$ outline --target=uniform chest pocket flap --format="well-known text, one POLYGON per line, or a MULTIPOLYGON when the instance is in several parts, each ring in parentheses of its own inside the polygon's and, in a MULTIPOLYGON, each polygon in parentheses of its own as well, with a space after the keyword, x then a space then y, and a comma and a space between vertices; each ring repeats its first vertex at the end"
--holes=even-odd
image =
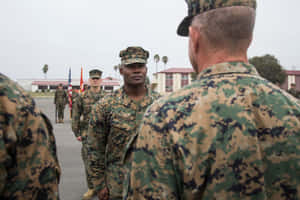
POLYGON ((126 113, 122 114, 118 113, 119 114, 115 114, 112 119, 112 128, 117 129, 118 129, 128 132, 126 131, 131 131, 133 129, 135 125, 135 121, 131 115, 126 113))

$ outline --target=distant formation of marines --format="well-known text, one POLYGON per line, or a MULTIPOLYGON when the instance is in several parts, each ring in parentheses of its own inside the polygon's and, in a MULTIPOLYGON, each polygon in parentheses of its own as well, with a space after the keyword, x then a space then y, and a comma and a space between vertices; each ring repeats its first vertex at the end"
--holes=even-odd
MULTIPOLYGON (((256 15, 257 0, 218 0, 214 1, 186 0, 188 7, 188 14, 179 25, 177 32, 180 36, 188 36, 189 42, 188 52, 191 64, 198 75, 195 82, 177 91, 162 97, 152 90, 146 79, 149 52, 141 47, 131 46, 120 52, 121 64, 119 71, 125 83, 121 88, 107 95, 100 89, 102 70, 94 69, 89 72, 89 89, 78 95, 72 92, 72 129, 76 138, 82 145, 82 154, 88 187, 88 191, 82 195, 84 200, 92 199, 96 195, 99 200, 187 200, 191 199, 208 200, 220 199, 233 200, 246 199, 277 200, 300 200, 300 106, 299 93, 293 83, 288 93, 261 77, 247 59, 247 51, 252 41, 256 15)), ((55 139, 50 121, 37 107, 33 99, 15 83, 0 73, 0 199, 29 200, 59 200, 58 187, 61 170, 57 159, 55 139)), ((59 124, 64 122, 64 108, 68 102, 67 93, 63 90, 63 86, 59 85, 54 98, 59 124)))

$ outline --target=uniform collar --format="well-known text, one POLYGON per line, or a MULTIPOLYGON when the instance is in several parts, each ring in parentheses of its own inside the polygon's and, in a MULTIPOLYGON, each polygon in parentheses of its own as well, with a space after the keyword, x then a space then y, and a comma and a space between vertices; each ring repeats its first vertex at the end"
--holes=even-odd
POLYGON ((147 90, 146 94, 143 98, 143 99, 138 102, 137 102, 133 100, 127 95, 125 91, 124 86, 122 86, 122 87, 119 91, 119 99, 120 99, 122 104, 127 106, 133 104, 138 104, 142 107, 147 106, 153 101, 152 99, 151 90, 146 85, 147 90))
POLYGON ((230 74, 234 73, 254 75, 258 76, 259 75, 257 71, 254 66, 248 63, 240 62, 227 62, 223 63, 219 63, 211 66, 202 71, 197 77, 198 80, 204 77, 205 77, 222 74, 230 74))

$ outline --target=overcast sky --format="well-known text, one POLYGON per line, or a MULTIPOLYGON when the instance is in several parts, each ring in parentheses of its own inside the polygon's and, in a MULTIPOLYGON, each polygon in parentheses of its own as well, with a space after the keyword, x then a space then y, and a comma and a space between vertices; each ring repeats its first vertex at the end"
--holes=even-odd
MULTIPOLYGON (((84 69, 84 77, 88 78, 88 71, 96 66, 104 71, 104 76, 116 76, 112 66, 120 64, 119 51, 129 46, 141 46, 150 52, 148 67, 151 74, 156 71, 153 55, 168 56, 169 60, 167 67, 190 67, 187 51, 188 38, 176 36, 176 30, 179 23, 187 13, 187 7, 184 0, 110 0, 106 1, 102 0, 0 0, 0 71, 13 79, 43 78, 42 68, 44 64, 49 64, 48 78, 67 78, 68 70, 71 66, 73 78, 79 78, 81 65, 84 69)), ((286 69, 300 69, 300 60, 299 56, 300 50, 300 28, 299 24, 300 16, 300 0, 257 0, 258 4, 256 25, 253 42, 248 53, 249 57, 271 54, 278 58, 282 66, 286 69)), ((163 69, 163 63, 159 63, 159 69, 163 69)))

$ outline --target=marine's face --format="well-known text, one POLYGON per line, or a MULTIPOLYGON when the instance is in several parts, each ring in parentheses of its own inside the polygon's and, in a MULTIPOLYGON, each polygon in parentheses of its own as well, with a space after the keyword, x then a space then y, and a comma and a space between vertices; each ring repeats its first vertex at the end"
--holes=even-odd
POLYGON ((89 82, 91 87, 99 87, 101 83, 101 79, 97 77, 92 77, 94 78, 89 78, 89 82))
POLYGON ((147 69, 146 65, 142 63, 132 63, 134 64, 125 65, 120 68, 120 72, 124 79, 124 82, 125 84, 134 85, 144 84, 146 79, 147 69))

